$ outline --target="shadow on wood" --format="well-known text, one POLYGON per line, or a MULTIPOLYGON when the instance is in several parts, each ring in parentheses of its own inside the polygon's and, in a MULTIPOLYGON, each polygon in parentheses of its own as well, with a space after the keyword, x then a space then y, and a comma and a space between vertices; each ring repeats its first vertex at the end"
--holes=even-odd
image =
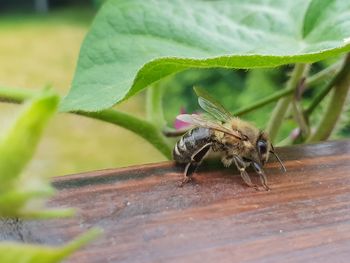
MULTIPOLYGON (((174 166, 172 162, 86 173, 56 178, 53 185, 60 191, 48 205, 54 207, 76 207, 79 213, 75 218, 45 221, 3 223, 1 234, 3 239, 18 239, 28 242, 36 242, 48 244, 60 244, 71 239, 89 228, 97 226, 105 230, 104 236, 85 248, 77 252, 70 258, 71 262, 246 262, 347 262, 350 256, 350 141, 339 141, 312 145, 298 146, 278 149, 279 154, 287 168, 287 173, 282 173, 277 162, 272 158, 265 168, 271 192, 259 191, 246 187, 235 169, 204 165, 195 175, 195 182, 180 188, 176 186, 182 177, 182 168, 174 166)), ((251 178, 258 182, 257 175, 250 171, 251 178)))

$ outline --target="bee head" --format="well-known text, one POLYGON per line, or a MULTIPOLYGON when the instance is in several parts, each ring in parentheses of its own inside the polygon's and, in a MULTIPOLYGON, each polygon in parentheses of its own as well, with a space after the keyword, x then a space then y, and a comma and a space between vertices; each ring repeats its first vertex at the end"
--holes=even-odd
POLYGON ((258 139, 254 140, 246 141, 246 145, 248 144, 252 147, 248 147, 246 148, 250 148, 245 157, 247 161, 249 160, 259 165, 260 166, 264 166, 267 161, 269 157, 269 153, 271 149, 271 145, 268 136, 265 132, 260 132, 258 136, 256 138, 258 139))
POLYGON ((241 144, 242 142, 242 149, 244 149, 241 154, 243 160, 249 163, 251 162, 256 164, 260 167, 264 166, 264 165, 267 161, 269 156, 270 146, 269 140, 266 134, 262 132, 259 132, 258 136, 250 136, 244 135, 241 144))
POLYGON ((281 160, 275 152, 273 145, 271 143, 267 133, 262 131, 261 131, 259 136, 255 143, 255 148, 249 152, 248 156, 242 158, 246 161, 249 162, 253 162, 254 165, 260 169, 261 169, 261 167, 265 165, 269 158, 269 154, 272 153, 276 158, 280 164, 284 172, 286 172, 286 169, 281 160))
POLYGON ((267 133, 261 131, 259 136, 256 142, 256 151, 258 156, 257 156, 261 164, 264 165, 267 161, 269 157, 269 153, 271 148, 271 144, 268 137, 267 133))

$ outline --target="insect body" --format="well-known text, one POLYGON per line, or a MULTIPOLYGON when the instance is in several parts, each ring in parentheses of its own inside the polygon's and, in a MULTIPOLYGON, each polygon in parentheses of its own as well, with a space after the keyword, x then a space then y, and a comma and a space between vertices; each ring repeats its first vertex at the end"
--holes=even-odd
POLYGON ((173 151, 173 157, 176 162, 186 164, 184 174, 184 178, 181 185, 188 182, 195 171, 207 154, 211 152, 218 152, 222 155, 221 162, 228 168, 233 162, 240 172, 242 178, 247 185, 256 188, 257 186, 253 184, 246 170, 248 166, 252 165, 255 170, 259 175, 261 183, 266 190, 269 190, 266 176, 262 168, 267 161, 270 153, 275 155, 284 170, 285 168, 278 156, 275 153, 267 133, 258 129, 258 128, 251 124, 231 115, 224 107, 212 98, 204 91, 197 88, 195 90, 198 96, 199 105, 214 118, 209 118, 202 115, 192 114, 193 115, 183 114, 176 117, 183 121, 194 125, 195 127, 184 135, 181 138, 176 144, 173 151))
POLYGON ((175 161, 179 163, 184 163, 186 164, 184 181, 181 183, 183 184, 189 181, 192 174, 193 174, 200 163, 204 158, 209 151, 213 146, 213 141, 215 137, 215 133, 212 129, 201 127, 196 127, 185 134, 176 144, 173 151, 173 156, 175 161))

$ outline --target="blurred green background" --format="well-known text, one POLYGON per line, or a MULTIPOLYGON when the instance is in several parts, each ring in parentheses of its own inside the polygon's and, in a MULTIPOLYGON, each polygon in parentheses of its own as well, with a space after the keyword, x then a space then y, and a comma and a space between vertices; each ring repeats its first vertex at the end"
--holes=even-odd
MULTIPOLYGON (((25 1, 15 9, 7 2, 0 2, 0 47, 0 85, 8 87, 22 87, 38 90, 51 84, 62 96, 68 92, 73 75, 81 43, 97 10, 100 1, 95 1, 72 1, 73 5, 65 1, 53 6, 46 12, 35 12, 31 5, 25 1)), ((163 156, 144 140, 124 129, 94 120, 69 114, 58 114, 50 124, 41 143, 36 155, 25 173, 35 173, 51 176, 70 174, 90 170, 125 166, 166 160, 163 156)), ((164 111, 169 126, 183 107, 188 112, 199 111, 192 89, 193 84, 206 88, 231 111, 247 105, 283 87, 288 76, 289 66, 275 69, 246 71, 242 70, 190 70, 167 78, 159 84, 165 87, 164 111)), ((145 93, 140 94, 117 106, 119 110, 128 112, 144 118, 145 93)), ((263 128, 269 118, 274 105, 274 103, 243 117, 263 128)), ((1 103, 0 108, 1 130, 16 115, 17 105, 1 103)), ((279 139, 285 138, 294 127, 294 123, 291 119, 284 125, 279 139)), ((343 125, 341 131, 333 137, 342 137, 349 134, 349 125, 343 125)), ((315 73, 329 62, 316 64, 312 69, 315 73)), ((306 95, 306 104, 313 94, 309 91, 306 95)), ((322 114, 322 107, 316 115, 322 114)))

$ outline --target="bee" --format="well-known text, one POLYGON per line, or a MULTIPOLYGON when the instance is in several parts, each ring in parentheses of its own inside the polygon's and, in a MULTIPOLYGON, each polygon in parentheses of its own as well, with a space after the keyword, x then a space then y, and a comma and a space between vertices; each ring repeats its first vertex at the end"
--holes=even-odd
POLYGON ((244 182, 249 186, 258 189, 257 185, 253 184, 245 168, 252 166, 259 176, 261 183, 265 190, 270 190, 267 184, 267 179, 263 167, 269 159, 270 152, 274 155, 279 162, 283 170, 287 170, 276 153, 267 133, 259 129, 252 124, 235 117, 218 102, 202 89, 194 88, 198 98, 198 102, 201 108, 211 115, 209 116, 194 114, 181 114, 176 118, 182 121, 193 125, 194 127, 182 136, 180 140, 175 145, 173 151, 173 157, 176 162, 181 164, 185 164, 184 177, 180 185, 181 186, 190 181, 196 170, 206 156, 212 152, 218 152, 221 156, 221 160, 224 166, 228 167, 233 164, 237 167, 244 182))

